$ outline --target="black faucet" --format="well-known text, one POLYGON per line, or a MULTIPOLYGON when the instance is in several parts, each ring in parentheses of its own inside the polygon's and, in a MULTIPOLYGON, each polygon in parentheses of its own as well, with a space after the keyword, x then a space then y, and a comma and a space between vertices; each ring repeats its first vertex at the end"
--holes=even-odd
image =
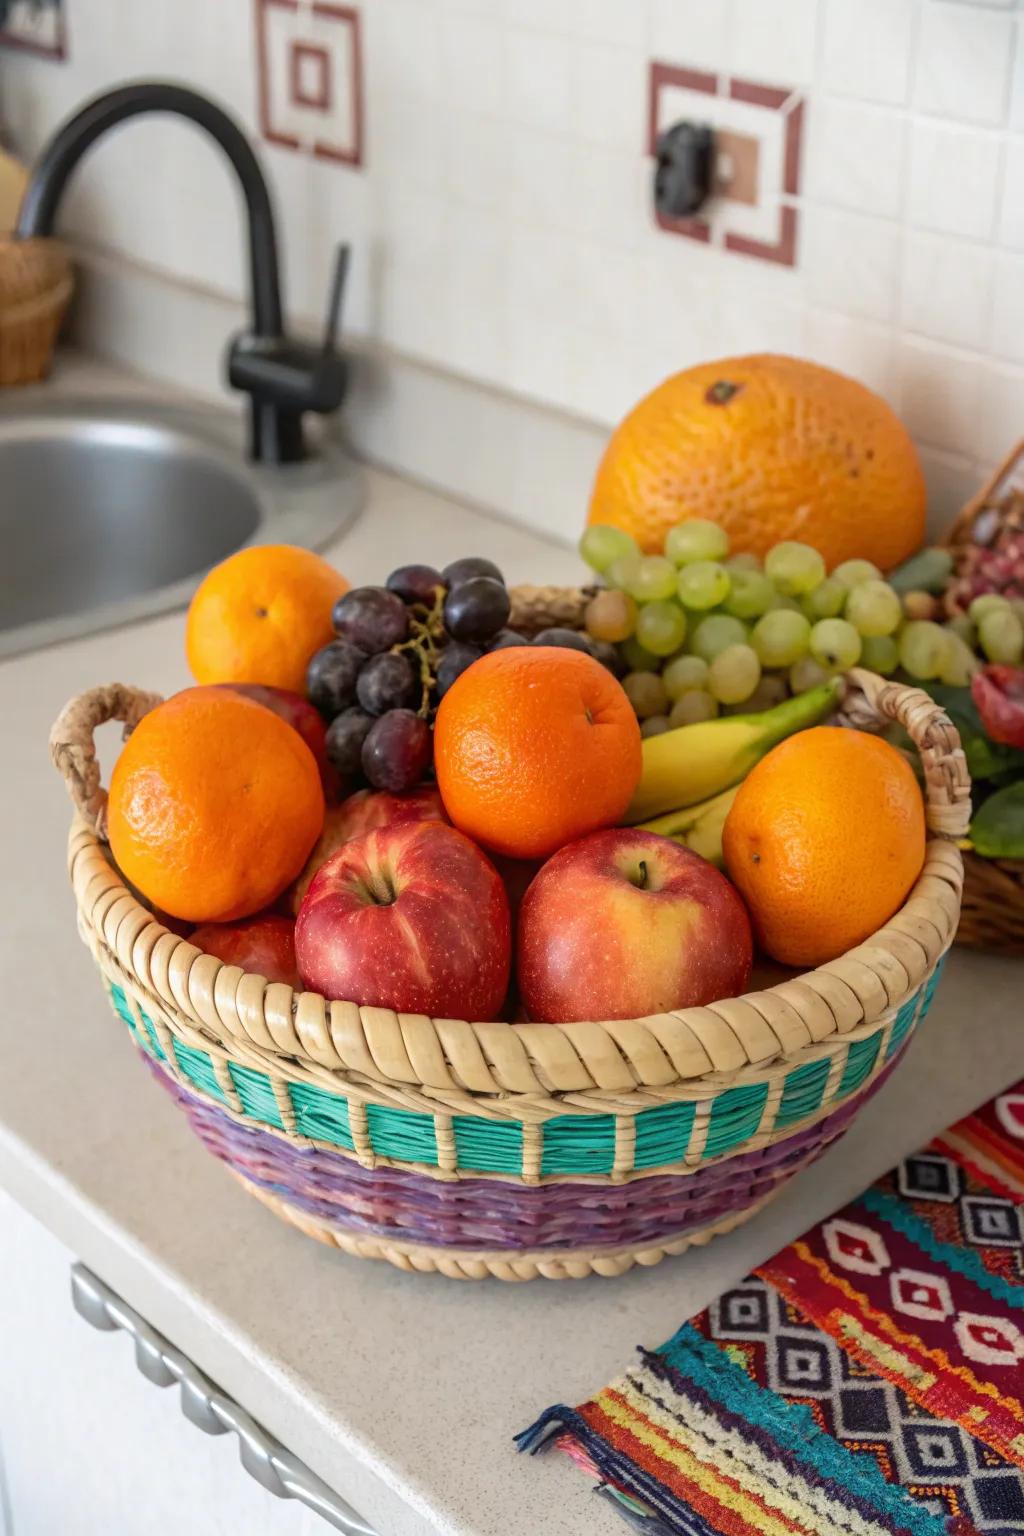
POLYGON ((167 82, 139 80, 95 97, 62 125, 41 154, 23 198, 16 233, 19 238, 51 235, 63 187, 86 150, 111 127, 130 117, 153 112, 167 112, 183 116, 205 129, 223 149, 238 176, 246 204, 250 255, 252 324, 249 330, 233 338, 226 358, 229 385, 251 396, 250 452, 253 459, 277 463, 297 462, 306 456, 302 423, 303 412, 331 413, 343 402, 347 382, 346 364, 335 343, 349 259, 349 246, 339 246, 324 340, 317 346, 286 335, 281 300, 274 215, 268 188, 248 139, 233 119, 207 98, 190 89, 167 82))

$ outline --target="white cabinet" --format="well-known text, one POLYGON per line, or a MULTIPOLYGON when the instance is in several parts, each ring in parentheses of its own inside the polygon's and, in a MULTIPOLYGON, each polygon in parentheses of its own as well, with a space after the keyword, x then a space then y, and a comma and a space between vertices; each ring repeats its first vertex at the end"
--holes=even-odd
POLYGON ((331 1527, 308 1509, 265 1492, 240 1466, 235 1435, 208 1436, 182 1418, 176 1386, 160 1391, 136 1370, 131 1340, 120 1332, 99 1333, 74 1313, 70 1292, 70 1266, 76 1257, 5 1194, 0 1192, 0 1480, 0 1531, 5 1536, 331 1536, 331 1527))

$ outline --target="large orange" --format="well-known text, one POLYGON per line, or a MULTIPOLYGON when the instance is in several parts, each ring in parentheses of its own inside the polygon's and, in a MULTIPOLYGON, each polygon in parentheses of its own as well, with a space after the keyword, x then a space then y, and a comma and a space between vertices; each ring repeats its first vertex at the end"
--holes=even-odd
POLYGON ((456 826, 493 851, 516 858, 543 858, 568 841, 617 821, 626 809, 641 774, 641 742, 637 721, 622 687, 602 665, 579 651, 553 647, 521 647, 504 649, 483 657, 462 674, 442 699, 435 722, 435 767, 445 809, 456 826))
POLYGON ((796 538, 817 547, 830 568, 847 558, 864 557, 887 570, 910 555, 922 543, 925 521, 925 482, 912 440, 889 406, 869 389, 840 373, 794 358, 765 354, 707 363, 672 376, 637 404, 613 434, 599 467, 590 502, 589 521, 625 528, 647 551, 660 551, 666 531, 682 518, 705 517, 726 528, 735 550, 763 554, 778 541, 796 538))
POLYGON ((240 682, 264 684, 305 694, 306 667, 312 654, 334 638, 330 614, 335 601, 349 589, 349 583, 339 572, 313 552, 284 544, 247 547, 228 558, 208 573, 194 595, 187 615, 186 652, 190 670, 198 683, 240 682))
POLYGON ((904 902, 924 863, 926 833, 923 799, 909 762, 884 740, 844 728, 823 726, 798 733, 770 751, 743 781, 726 821, 722 843, 728 872, 748 904, 759 946, 774 959, 793 966, 814 966, 834 958, 880 929, 904 902))
POLYGON ((229 921, 257 912, 277 897, 299 873, 323 825, 324 803, 318 767, 310 749, 294 729, 266 707, 222 689, 198 687, 177 694, 144 717, 124 747, 112 773, 108 806, 110 847, 123 874, 155 905, 173 916, 196 923, 229 921))

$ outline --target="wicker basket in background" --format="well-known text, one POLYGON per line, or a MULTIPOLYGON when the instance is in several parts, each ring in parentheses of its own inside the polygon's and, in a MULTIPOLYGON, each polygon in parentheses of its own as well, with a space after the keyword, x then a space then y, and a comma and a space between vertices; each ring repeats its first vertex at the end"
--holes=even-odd
MULTIPOLYGON (((965 882, 957 944, 1008 955, 1024 956, 1024 861, 984 858, 970 850, 964 852, 965 882)), ((967 578, 979 551, 992 549, 1009 533, 1024 533, 1024 440, 1020 441, 980 491, 961 510, 943 541, 955 558, 950 592, 951 608, 957 610, 957 582, 967 578)))
POLYGON ((73 271, 67 251, 59 241, 52 239, 17 239, 3 235, 0 239, 0 386, 29 384, 45 378, 50 368, 59 331, 73 292, 73 271))
MULTIPOLYGON (((741 1224, 836 1139, 896 1064, 928 1007, 958 920, 963 867, 957 845, 969 818, 970 781, 956 732, 942 710, 922 692, 858 670, 851 673, 841 715, 849 725, 878 729, 885 720, 901 722, 920 754, 926 786, 929 838, 924 869, 902 909, 864 943, 815 970, 738 998, 637 1019, 556 1024, 437 1020, 325 998, 223 964, 160 924, 113 868, 104 839, 105 805, 92 734, 107 719, 133 727, 159 699, 117 684, 70 702, 54 727, 50 746, 77 808, 68 849, 80 931, 94 955, 115 1012, 203 1142, 256 1198, 303 1232, 351 1253, 460 1278, 611 1275, 652 1263, 741 1224)), ((580 621, 581 593, 542 587, 514 592, 514 621, 525 628, 580 621)))

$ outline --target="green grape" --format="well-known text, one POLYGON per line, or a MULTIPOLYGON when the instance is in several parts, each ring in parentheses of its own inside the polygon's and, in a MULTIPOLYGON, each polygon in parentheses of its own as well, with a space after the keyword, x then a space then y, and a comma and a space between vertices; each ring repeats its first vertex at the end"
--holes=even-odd
POLYGON ((665 713, 668 706, 668 696, 659 675, 644 670, 643 672, 630 672, 622 681, 622 686, 638 718, 642 720, 665 713))
POLYGON ((802 600, 788 595, 776 592, 766 612, 778 612, 783 611, 803 614, 802 600))
POLYGON ((615 558, 604 572, 604 579, 607 586, 614 589, 625 590, 630 586, 638 570, 643 557, 638 551, 627 553, 615 558))
POLYGON ((677 604, 664 601, 655 601, 642 606, 637 617, 636 628, 636 638, 645 649, 657 657, 667 657, 679 649, 685 637, 687 625, 685 616, 677 604))
POLYGON ((626 590, 639 602, 661 601, 675 595, 676 581, 676 569, 664 556, 643 556, 626 584, 626 590))
POLYGON ((705 688, 709 671, 708 662, 698 655, 680 655, 667 663, 662 674, 662 680, 670 699, 675 701, 688 691, 705 688))
POLYGON ((1009 601, 1011 609, 1021 621, 1024 625, 1024 597, 1011 597, 1009 601))
POLYGON ((947 626, 946 630, 948 651, 947 658, 940 675, 940 681, 948 686, 961 687, 969 686, 971 678, 980 667, 981 663, 973 651, 958 634, 947 626))
POLYGON ((628 593, 619 590, 605 589, 597 593, 588 604, 585 613, 585 625, 587 633, 593 638, 605 642, 620 643, 634 633, 637 615, 637 607, 634 600, 628 593))
POLYGON ((675 728, 715 718, 719 712, 719 704, 708 692, 701 690, 689 690, 673 704, 669 715, 670 727, 675 728))
POLYGON ((683 566, 678 573, 677 590, 680 601, 690 608, 702 611, 718 606, 728 597, 731 586, 729 574, 720 563, 704 560, 697 560, 683 566))
POLYGON ((987 613, 1009 610, 1010 605, 1007 599, 1000 594, 994 593, 987 593, 974 598, 968 607, 968 615, 971 621, 980 626, 981 621, 987 613))
POLYGON ((826 577, 820 584, 800 599, 800 609, 813 624, 819 619, 838 616, 842 611, 847 595, 847 588, 833 577, 826 577))
POLYGON ((751 637, 751 644, 763 667, 789 667, 807 652, 812 626, 802 613, 776 609, 764 615, 754 627, 751 637))
POLYGON ((865 559, 851 559, 840 564, 831 573, 832 577, 839 581, 849 589, 865 581, 882 579, 882 573, 874 563, 865 559))
POLYGON ((729 557, 724 563, 726 568, 731 573, 735 571, 761 572, 763 567, 761 559, 755 554, 751 552, 741 551, 729 557))
POLYGON ((678 567, 694 562, 720 562, 729 552, 729 539, 725 531, 713 522, 703 519, 689 519, 674 526, 667 533, 664 546, 666 556, 678 567))
POLYGON ((589 567, 599 573, 605 572, 613 561, 630 554, 639 554, 638 546, 632 536, 617 527, 605 525, 590 525, 584 532, 579 541, 579 552, 589 567))
POLYGON ((882 676, 890 676, 899 666, 899 646, 896 638, 892 634, 862 637, 860 665, 882 676))
POLYGON ((799 694, 816 687, 829 680, 830 673, 808 654, 793 663, 788 673, 790 688, 794 694, 799 694))
POLYGON ((831 671, 844 671, 856 664, 860 657, 862 648, 861 638, 854 626, 847 620, 838 618, 822 619, 812 628, 810 638, 810 651, 815 660, 831 671))
POLYGON ((730 571, 731 589, 723 604, 726 613, 741 619, 750 620, 758 618, 767 612, 776 594, 776 590, 772 582, 760 571, 734 569, 730 571))
POLYGON ((632 672, 652 672, 657 671, 660 665, 660 660, 642 646, 634 633, 620 647, 622 657, 632 672))
POLYGON ((810 592, 826 578, 826 567, 822 556, 809 545, 788 539, 781 542, 768 551, 764 564, 765 574, 771 579, 782 594, 790 596, 799 596, 810 592))
POLYGON ((949 638, 947 632, 933 621, 909 621, 899 635, 899 649, 900 665, 910 676, 922 680, 937 679, 949 660, 949 638))
POLYGON ((641 738, 646 738, 663 733, 669 729, 670 722, 668 716, 664 714, 654 715, 642 720, 640 727, 641 738))
POLYGON ((775 707, 788 696, 788 690, 785 682, 780 675, 764 674, 755 689, 736 712, 749 713, 759 713, 775 707))
POLYGON ((757 654, 748 644, 735 644, 725 648, 711 662, 707 690, 723 705, 742 703, 750 697, 761 680, 761 666, 757 654))
MULTIPOLYGON (((976 625, 967 614, 955 614, 947 623, 946 628, 955 634, 972 650, 976 647, 977 639, 977 632, 976 625)), ((1024 619, 1024 612, 1020 616, 1024 619)))
POLYGON ((702 618, 693 631, 689 647, 694 654, 709 663, 728 646, 746 643, 748 636, 746 626, 738 619, 726 614, 714 613, 702 618))
POLYGON ((1008 605, 1004 610, 990 610, 983 614, 978 626, 980 648, 990 662, 1019 665, 1024 655, 1024 626, 1008 605))
POLYGON ((872 579, 858 584, 851 589, 846 602, 845 617, 863 637, 878 637, 890 635, 898 629, 904 618, 900 596, 885 582, 872 579))

